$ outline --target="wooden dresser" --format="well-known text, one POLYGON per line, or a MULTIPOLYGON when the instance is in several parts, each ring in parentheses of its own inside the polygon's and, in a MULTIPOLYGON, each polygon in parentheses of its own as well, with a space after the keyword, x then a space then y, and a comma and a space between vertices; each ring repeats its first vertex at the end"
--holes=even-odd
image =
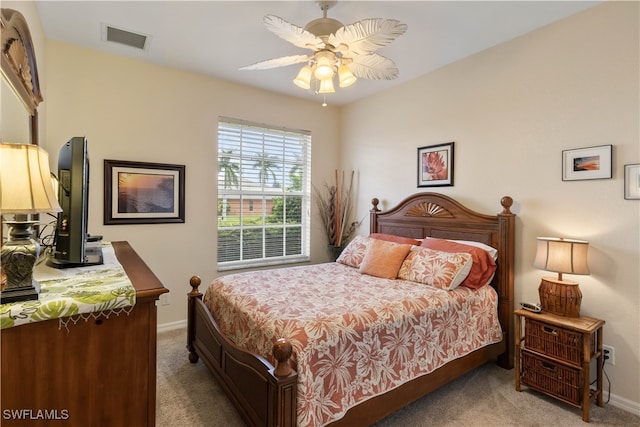
POLYGON ((1 401, 0 424, 4 426, 148 426, 155 426, 156 384, 156 337, 157 321, 156 302, 160 295, 168 291, 127 242, 112 242, 115 254, 136 289, 136 304, 129 313, 102 315, 86 320, 75 315, 67 325, 68 330, 61 326, 58 319, 32 323, 2 330, 0 335, 1 357, 1 401))

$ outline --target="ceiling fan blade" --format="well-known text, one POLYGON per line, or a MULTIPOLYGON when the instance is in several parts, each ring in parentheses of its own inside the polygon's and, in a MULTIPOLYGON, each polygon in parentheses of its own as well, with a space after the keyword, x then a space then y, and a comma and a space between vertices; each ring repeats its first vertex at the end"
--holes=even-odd
POLYGON ((313 49, 320 49, 324 48, 324 43, 320 38, 300 27, 290 23, 275 15, 266 15, 263 20, 264 23, 268 30, 272 32, 281 38, 289 42, 298 47, 313 49))
POLYGON ((361 55, 354 55, 352 58, 353 62, 349 63, 348 66, 356 77, 361 78, 375 80, 392 80, 398 77, 399 71, 395 63, 390 59, 378 54, 372 53, 373 54, 361 55))
POLYGON ((280 67, 287 66, 304 62, 308 61, 312 57, 309 55, 292 55, 263 61, 250 65, 242 67, 238 70, 262 70, 280 67))
POLYGON ((328 41, 332 46, 338 47, 342 44, 347 46, 346 53, 359 54, 361 55, 371 53, 380 48, 389 44, 407 30, 407 25, 393 19, 385 20, 380 18, 362 20, 345 26, 336 31, 336 33, 329 36, 328 41))

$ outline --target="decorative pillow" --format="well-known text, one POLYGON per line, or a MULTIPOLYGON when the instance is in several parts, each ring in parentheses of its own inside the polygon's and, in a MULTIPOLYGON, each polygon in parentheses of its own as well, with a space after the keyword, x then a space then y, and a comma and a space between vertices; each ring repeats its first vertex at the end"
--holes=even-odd
POLYGON ((466 253, 454 253, 439 251, 423 247, 419 247, 411 251, 404 261, 398 273, 398 278, 426 284, 445 290, 453 290, 467 277, 472 267, 472 258, 470 254, 466 253))
POLYGON ((404 260, 411 249, 412 245, 408 244, 402 244, 376 239, 370 239, 370 243, 360 267, 360 273, 366 274, 382 278, 395 279, 404 260))
POLYGON ((494 274, 497 267, 495 262, 490 254, 486 251, 477 247, 447 240, 431 238, 423 239, 421 247, 426 247, 432 249, 441 251, 458 253, 462 252, 471 254, 473 262, 471 270, 468 275, 461 284, 462 285, 474 289, 480 288, 490 282, 494 274))
MULTIPOLYGON (((493 247, 480 242, 475 241, 459 240, 450 239, 446 239, 446 240, 459 243, 477 247, 486 250, 491 255, 495 262, 497 260, 497 256, 498 252, 496 248, 493 247)), ((427 237, 428 240, 432 237, 427 237)))
POLYGON ((388 234, 378 233, 373 233, 369 235, 369 237, 377 239, 396 243, 407 244, 418 246, 421 244, 421 240, 405 237, 388 234))
POLYGON ((367 250, 370 240, 367 236, 356 235, 348 244, 335 261, 352 267, 359 268, 367 250))

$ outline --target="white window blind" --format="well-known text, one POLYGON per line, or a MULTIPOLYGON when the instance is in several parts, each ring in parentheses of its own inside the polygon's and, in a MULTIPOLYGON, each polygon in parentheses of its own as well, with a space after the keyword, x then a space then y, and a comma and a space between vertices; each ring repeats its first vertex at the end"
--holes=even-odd
POLYGON ((309 131, 287 129, 228 118, 220 116, 218 127, 218 269, 222 270, 305 261, 309 259, 309 245, 310 231, 309 223, 311 144, 311 136, 309 131))

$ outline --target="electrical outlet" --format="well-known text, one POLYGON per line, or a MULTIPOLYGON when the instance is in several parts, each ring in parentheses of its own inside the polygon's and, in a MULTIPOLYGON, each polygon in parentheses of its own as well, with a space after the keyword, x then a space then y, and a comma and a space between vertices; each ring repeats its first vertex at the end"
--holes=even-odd
POLYGON ((603 345, 603 349, 605 360, 605 364, 615 365, 615 348, 611 346, 605 345, 603 345))
POLYGON ((165 293, 160 295, 160 304, 163 305, 169 305, 170 303, 170 295, 169 293, 165 293))

